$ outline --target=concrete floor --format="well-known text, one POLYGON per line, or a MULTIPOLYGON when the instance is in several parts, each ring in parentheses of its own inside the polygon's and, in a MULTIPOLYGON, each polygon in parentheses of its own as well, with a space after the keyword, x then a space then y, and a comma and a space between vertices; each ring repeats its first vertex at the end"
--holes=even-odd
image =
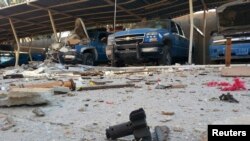
MULTIPOLYGON (((147 122, 151 130, 158 125, 167 125, 170 129, 169 141, 199 141, 202 133, 207 130, 207 125, 219 121, 223 121, 231 118, 243 116, 250 116, 250 105, 249 107, 250 94, 249 90, 241 91, 235 91, 230 93, 240 102, 238 104, 220 101, 218 97, 222 94, 226 93, 215 87, 208 87, 203 84, 212 81, 224 81, 233 82, 233 78, 229 78, 221 77, 219 73, 219 67, 206 67, 187 67, 186 69, 170 68, 161 69, 161 72, 152 72, 153 76, 148 73, 137 73, 130 75, 126 74, 122 75, 114 75, 107 71, 103 79, 96 81, 101 81, 112 80, 113 84, 124 83, 128 81, 127 77, 132 78, 143 78, 144 80, 135 83, 139 88, 126 88, 73 92, 69 95, 52 95, 48 97, 50 104, 42 106, 21 106, 5 108, 0 108, 0 124, 6 116, 12 117, 17 125, 6 131, 0 131, 0 141, 102 141, 106 140, 105 129, 109 126, 128 121, 130 112, 139 108, 144 108, 147 116, 147 122), (157 84, 151 85, 145 85, 145 80, 161 80, 160 84, 165 85, 179 83, 187 85, 187 88, 165 89, 155 89, 157 84), (45 113, 45 117, 36 117, 32 111, 36 107, 41 108, 45 113), (174 112, 175 114, 171 116, 161 114, 162 111, 169 112, 174 112)), ((245 81, 246 87, 250 90, 250 78, 240 78, 245 81)), ((134 137, 131 136, 122 138, 122 140, 130 140, 134 137)), ((90 80, 83 80, 83 83, 87 84, 90 80)), ((248 119, 247 124, 250 124, 248 119)))

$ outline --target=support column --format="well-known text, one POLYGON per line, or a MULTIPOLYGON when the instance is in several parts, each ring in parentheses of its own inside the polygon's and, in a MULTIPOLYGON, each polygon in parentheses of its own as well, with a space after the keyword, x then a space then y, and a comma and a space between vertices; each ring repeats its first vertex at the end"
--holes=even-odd
POLYGON ((114 21, 113 25, 114 23, 113 27, 113 31, 115 34, 116 30, 116 21, 117 7, 117 0, 115 0, 114 11, 114 21))
POLYGON ((7 18, 9 19, 10 26, 11 24, 12 31, 14 35, 16 42, 17 46, 17 50, 15 50, 15 67, 19 66, 19 62, 20 50, 20 44, 18 36, 17 36, 15 28, 11 18, 7 18))
POLYGON ((231 61, 231 50, 232 46, 231 48, 232 44, 231 38, 232 39, 231 37, 227 37, 226 40, 226 51, 225 55, 226 53, 225 58, 225 63, 226 67, 230 67, 231 61))
POLYGON ((29 55, 30 61, 33 61, 32 57, 31 52, 32 40, 33 42, 32 37, 30 37, 29 50, 29 55))
POLYGON ((53 31, 56 41, 59 42, 59 38, 58 38, 56 29, 54 21, 52 14, 50 10, 48 10, 49 15, 51 24, 52 26, 53 31))
POLYGON ((192 64, 192 56, 193 42, 193 30, 194 26, 193 15, 193 0, 189 0, 189 4, 190 16, 190 33, 189 46, 189 50, 188 63, 191 64, 192 64))
POLYGON ((207 20, 206 11, 204 8, 203 19, 203 35, 204 33, 203 42, 203 63, 205 66, 206 62, 206 30, 207 20))

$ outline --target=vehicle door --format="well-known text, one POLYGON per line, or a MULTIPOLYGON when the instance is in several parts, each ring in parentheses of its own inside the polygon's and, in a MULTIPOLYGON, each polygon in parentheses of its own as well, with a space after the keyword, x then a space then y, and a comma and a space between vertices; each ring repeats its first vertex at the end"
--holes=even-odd
POLYGON ((179 56, 180 53, 179 52, 181 51, 180 44, 180 38, 178 34, 179 34, 178 31, 176 24, 172 21, 171 22, 171 37, 172 45, 171 52, 173 57, 175 57, 179 56))
POLYGON ((107 43, 108 33, 106 32, 98 32, 98 33, 95 44, 98 54, 98 60, 101 61, 107 61, 106 50, 107 43))
POLYGON ((176 24, 178 31, 179 45, 179 46, 181 50, 181 56, 186 57, 188 56, 188 52, 189 42, 187 38, 185 36, 183 31, 180 26, 181 25, 176 24))

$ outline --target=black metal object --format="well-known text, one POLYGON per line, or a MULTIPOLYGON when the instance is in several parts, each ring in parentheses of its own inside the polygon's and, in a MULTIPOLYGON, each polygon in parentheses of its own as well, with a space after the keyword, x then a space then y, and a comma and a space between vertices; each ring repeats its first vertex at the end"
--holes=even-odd
POLYGON ((107 129, 106 130, 106 137, 109 139, 115 139, 133 134, 135 138, 136 141, 140 140, 141 141, 150 141, 152 140, 150 131, 148 126, 147 125, 146 120, 146 116, 145 111, 141 108, 137 110, 131 112, 129 117, 130 121, 123 123, 117 125, 111 126, 107 129))
POLYGON ((23 78, 25 77, 21 74, 9 74, 11 75, 7 75, 3 76, 3 79, 12 79, 23 78))
POLYGON ((232 103, 239 103, 239 101, 234 98, 233 95, 232 95, 229 93, 225 94, 223 94, 219 96, 219 99, 222 101, 224 101, 232 103))

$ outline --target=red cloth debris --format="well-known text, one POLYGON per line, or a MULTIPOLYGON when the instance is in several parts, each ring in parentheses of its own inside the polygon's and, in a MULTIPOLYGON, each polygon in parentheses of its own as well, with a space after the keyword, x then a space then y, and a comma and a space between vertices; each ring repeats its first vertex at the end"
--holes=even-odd
POLYGON ((207 86, 211 87, 220 86, 230 86, 231 84, 227 82, 219 82, 211 81, 213 82, 209 82, 208 81, 207 86))
POLYGON ((206 85, 209 87, 214 87, 219 86, 222 91, 233 91, 242 90, 246 90, 245 84, 244 81, 241 81, 240 78, 234 78, 234 80, 233 84, 231 84, 227 82, 220 82, 212 81, 207 83, 206 85))

